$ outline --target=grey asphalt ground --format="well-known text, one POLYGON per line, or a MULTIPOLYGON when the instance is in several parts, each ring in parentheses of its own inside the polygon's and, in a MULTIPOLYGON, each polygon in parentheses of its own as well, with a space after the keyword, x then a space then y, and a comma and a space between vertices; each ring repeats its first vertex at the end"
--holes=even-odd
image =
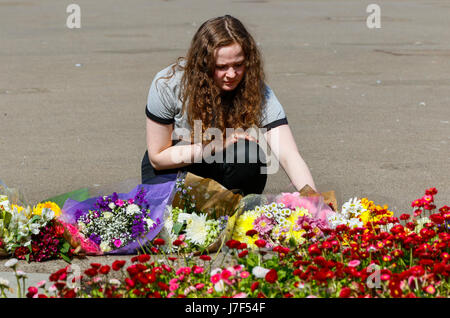
MULTIPOLYGON (((145 148, 145 104, 150 83, 156 73, 185 54, 196 30, 207 19, 229 13, 240 19, 254 36, 262 51, 268 83, 284 107, 301 154, 309 166, 319 191, 336 190, 339 205, 353 197, 368 197, 378 204, 386 204, 398 214, 412 212, 411 201, 422 196, 427 188, 434 186, 440 191, 436 197, 438 206, 450 203, 450 32, 450 4, 445 1, 410 0, 406 1, 355 0, 275 1, 266 0, 218 1, 175 0, 171 1, 56 1, 2 1, 0 5, 0 179, 11 187, 20 188, 30 203, 83 187, 106 187, 128 179, 140 179, 140 164, 145 148), (81 6, 81 29, 66 28, 66 7, 74 2, 81 6), (368 29, 366 7, 373 2, 381 7, 381 29, 368 29)), ((294 190, 283 171, 269 177, 265 193, 277 193, 294 190)), ((44 273, 58 269, 59 261, 28 265, 29 272, 44 273)))

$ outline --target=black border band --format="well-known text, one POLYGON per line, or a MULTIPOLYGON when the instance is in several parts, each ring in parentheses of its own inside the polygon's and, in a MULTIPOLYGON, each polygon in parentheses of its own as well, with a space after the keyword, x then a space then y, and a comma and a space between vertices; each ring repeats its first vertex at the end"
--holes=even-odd
POLYGON ((286 124, 288 124, 287 117, 280 119, 272 122, 264 126, 263 128, 267 129, 267 131, 268 131, 279 126, 286 124))
POLYGON ((147 107, 147 104, 146 106, 146 116, 150 119, 159 123, 164 124, 170 124, 174 123, 174 119, 167 119, 159 117, 151 113, 150 112, 147 107))

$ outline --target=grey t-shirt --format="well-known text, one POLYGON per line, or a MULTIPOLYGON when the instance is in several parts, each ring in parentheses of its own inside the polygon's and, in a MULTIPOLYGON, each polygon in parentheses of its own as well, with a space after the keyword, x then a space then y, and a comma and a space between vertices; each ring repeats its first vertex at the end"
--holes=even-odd
MULTIPOLYGON (((184 71, 176 66, 174 76, 168 79, 158 79, 167 76, 171 73, 171 65, 157 73, 152 82, 149 91, 146 108, 146 114, 148 118, 162 124, 174 124, 174 130, 181 128, 191 129, 187 119, 187 114, 182 112, 182 102, 178 97, 180 92, 181 80, 184 71)), ((268 130, 287 123, 287 119, 283 108, 275 95, 268 85, 265 85, 265 89, 266 104, 263 108, 261 124, 261 128, 265 128, 268 130)))

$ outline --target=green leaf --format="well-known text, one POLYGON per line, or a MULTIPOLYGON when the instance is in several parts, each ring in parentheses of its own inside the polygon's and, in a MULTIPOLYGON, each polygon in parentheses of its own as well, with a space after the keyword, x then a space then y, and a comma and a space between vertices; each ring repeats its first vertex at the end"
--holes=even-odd
POLYGON ((179 222, 175 223, 174 222, 173 229, 174 234, 178 235, 182 228, 183 224, 184 223, 177 223, 179 222))
POLYGON ((56 203, 61 209, 68 198, 69 199, 75 200, 80 202, 85 200, 89 198, 89 192, 88 188, 83 188, 76 190, 62 194, 49 198, 45 200, 41 201, 41 203, 49 201, 56 203))
POLYGON ((27 262, 29 263, 30 262, 29 257, 30 259, 30 255, 28 254, 26 254, 25 257, 27 262))
POLYGON ((63 253, 67 253, 69 250, 71 246, 70 245, 68 242, 64 242, 64 243, 61 248, 60 252, 63 253))
POLYGON ((68 263, 71 264, 71 259, 66 255, 62 253, 59 254, 62 259, 68 263))

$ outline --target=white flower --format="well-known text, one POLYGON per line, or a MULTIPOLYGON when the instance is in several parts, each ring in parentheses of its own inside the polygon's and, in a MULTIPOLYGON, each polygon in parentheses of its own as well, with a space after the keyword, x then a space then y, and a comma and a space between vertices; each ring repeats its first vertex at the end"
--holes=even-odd
POLYGON ((79 221, 78 223, 78 227, 81 232, 85 232, 86 228, 85 222, 84 224, 82 221, 79 221))
POLYGON ((13 258, 11 259, 6 262, 5 262, 4 266, 6 267, 13 268, 17 265, 18 261, 17 259, 13 258))
POLYGON ((189 221, 191 219, 192 215, 188 213, 179 213, 178 217, 178 221, 179 223, 183 223, 189 221))
POLYGON ((126 210, 126 214, 128 215, 132 215, 136 214, 140 212, 140 210, 139 206, 135 204, 130 204, 132 205, 127 206, 126 210))
POLYGON ((40 230, 40 224, 36 223, 33 223, 29 225, 30 232, 36 235, 39 234, 40 230))
POLYGON ((47 222, 51 220, 55 217, 55 213, 52 209, 46 208, 45 208, 42 210, 41 217, 44 222, 47 222))
POLYGON ((121 283, 118 279, 115 279, 113 278, 109 280, 109 282, 110 284, 119 286, 121 283))
POLYGON ((266 275, 270 270, 259 266, 255 266, 252 271, 252 274, 257 278, 264 278, 266 275))
POLYGON ((224 291, 225 287, 223 279, 222 281, 221 279, 218 283, 214 284, 214 288, 216 292, 220 292, 224 291))
POLYGON ((16 274, 17 278, 27 278, 27 274, 24 272, 19 270, 15 272, 17 273, 16 274))
POLYGON ((103 212, 103 217, 106 219, 112 218, 113 217, 113 213, 109 212, 103 212))
POLYGON ((10 286, 9 284, 10 284, 8 280, 6 279, 4 279, 0 277, 0 287, 7 288, 11 287, 10 286))
POLYGON ((188 220, 185 232, 186 234, 186 239, 190 241, 195 244, 202 246, 205 242, 207 237, 208 231, 208 227, 206 222, 207 214, 202 214, 198 215, 192 212, 190 220, 188 220))
POLYGON ((106 242, 101 242, 100 244, 100 248, 103 252, 107 252, 111 251, 111 249, 108 243, 109 242, 104 241, 106 242))
POLYGON ((216 274, 221 272, 223 270, 220 268, 216 268, 212 270, 211 271, 210 275, 213 276, 216 274))
POLYGON ((145 220, 147 224, 148 228, 151 228, 155 223, 152 219, 148 218, 145 219, 145 220))
POLYGON ((112 210, 117 206, 112 202, 108 204, 108 207, 112 210))

